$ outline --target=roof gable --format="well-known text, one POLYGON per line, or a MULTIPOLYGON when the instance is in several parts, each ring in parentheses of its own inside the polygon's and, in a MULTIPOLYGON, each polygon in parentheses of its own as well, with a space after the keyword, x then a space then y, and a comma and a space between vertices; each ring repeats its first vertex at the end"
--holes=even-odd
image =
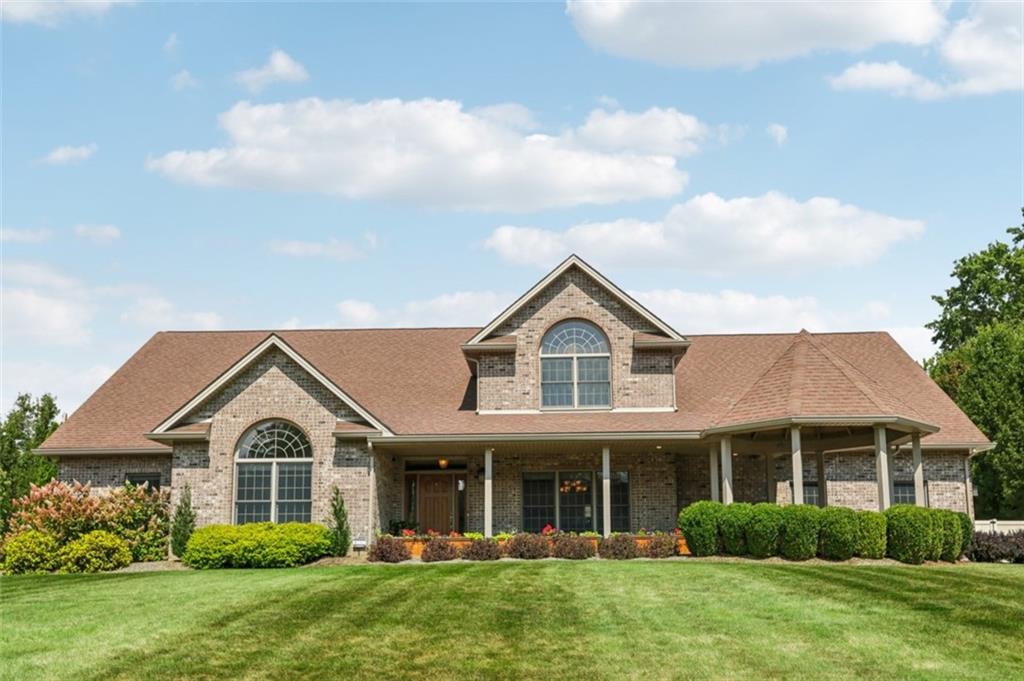
POLYGON ((574 253, 556 267, 470 339, 463 347, 465 349, 484 344, 501 326, 505 322, 527 305, 563 274, 572 268, 578 268, 611 294, 625 306, 631 309, 652 325, 653 329, 658 331, 671 340, 686 342, 684 337, 592 267, 574 253))

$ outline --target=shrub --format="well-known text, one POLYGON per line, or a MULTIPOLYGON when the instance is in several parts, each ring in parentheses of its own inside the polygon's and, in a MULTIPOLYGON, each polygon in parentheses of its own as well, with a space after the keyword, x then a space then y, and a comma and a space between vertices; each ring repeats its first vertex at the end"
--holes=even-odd
POLYGON ((190 487, 185 485, 175 510, 171 530, 171 548, 174 555, 180 557, 184 554, 188 541, 195 529, 195 513, 192 508, 190 487))
POLYGON ((10 574, 49 572, 58 567, 58 553, 59 549, 56 539, 50 535, 37 530, 28 530, 9 536, 4 545, 4 552, 3 571, 10 574))
POLYGON ((601 558, 618 560, 625 559, 633 559, 639 557, 639 549, 634 537, 626 534, 613 534, 608 537, 601 540, 598 547, 598 551, 601 558))
POLYGON ((887 523, 887 556, 905 563, 919 564, 931 557, 933 550, 933 515, 927 508, 901 504, 890 507, 885 512, 887 523))
POLYGON ((748 552, 754 557, 763 558, 778 555, 783 521, 783 515, 782 508, 772 503, 757 503, 752 508, 746 535, 748 552))
POLYGON ((935 561, 939 561, 942 556, 944 540, 944 526, 941 509, 926 509, 929 518, 931 531, 928 536, 929 541, 928 543, 927 560, 935 561))
POLYGON ((817 554, 819 539, 820 517, 821 510, 816 506, 800 504, 783 507, 783 523, 780 544, 782 556, 790 560, 806 560, 812 558, 817 554))
POLYGON ((505 544, 505 550, 507 555, 512 558, 527 559, 537 559, 549 557, 551 548, 549 540, 545 537, 541 535, 525 533, 520 533, 512 536, 505 544))
POLYGON ((211 525, 197 529, 188 542, 181 560, 191 567, 199 569, 220 568, 255 568, 288 567, 309 563, 329 553, 331 545, 330 532, 323 526, 310 523, 254 523, 243 525, 211 525))
POLYGON ((698 501, 681 510, 678 517, 678 527, 682 532, 692 555, 697 556, 716 555, 719 551, 720 540, 719 533, 719 521, 722 515, 724 507, 721 503, 712 501, 698 501))
POLYGON ((475 561, 487 561, 498 560, 501 556, 502 552, 501 547, 496 540, 487 538, 472 539, 470 544, 464 547, 462 553, 462 558, 466 560, 475 561))
POLYGON ((885 557, 887 545, 887 517, 878 511, 856 511, 857 527, 857 533, 855 549, 855 555, 863 558, 880 559, 885 557))
POLYGON ((977 532, 973 533, 970 547, 967 554, 972 561, 983 562, 999 562, 1024 563, 1024 530, 1010 533, 999 533, 977 532))
POLYGON ((595 556, 595 546, 593 540, 589 538, 572 534, 557 534, 552 539, 552 555, 556 558, 579 560, 591 558, 595 556))
POLYGON ((968 553, 974 533, 974 522, 968 514, 963 512, 955 512, 961 526, 961 543, 960 554, 965 555, 968 553))
POLYGON ((128 543, 123 539, 105 530, 94 530, 67 544, 60 552, 61 572, 74 573, 93 573, 114 570, 131 564, 132 556, 128 543))
POLYGON ((657 559, 673 557, 676 552, 676 537, 666 534, 656 534, 650 538, 642 549, 642 553, 645 557, 657 559))
POLYGON ((51 534, 61 546, 94 530, 104 530, 127 540, 134 560, 160 560, 166 557, 168 528, 167 494, 159 491, 128 485, 103 496, 93 495, 89 486, 78 483, 68 484, 54 480, 40 487, 32 486, 28 495, 14 501, 10 525, 12 534, 31 529, 51 534))
POLYGON ((858 534, 858 521, 856 512, 848 508, 842 507, 828 507, 821 510, 820 517, 819 554, 825 559, 844 561, 850 559, 856 551, 858 534))
POLYGON ((331 555, 342 557, 347 556, 351 546, 351 532, 347 517, 347 512, 344 499, 338 487, 333 487, 331 502, 331 521, 329 527, 332 542, 331 555))
POLYGON ((411 559, 411 554, 407 543, 401 539, 387 535, 383 535, 378 537, 376 541, 371 547, 368 553, 367 559, 372 562, 398 563, 411 559))
POLYGON ((435 537, 425 543, 420 559, 424 562, 437 562, 454 560, 458 558, 458 549, 449 539, 441 537, 435 537))
POLYGON ((950 562, 954 562, 960 557, 962 542, 962 532, 960 520, 955 512, 947 510, 939 510, 937 513, 941 520, 942 528, 942 546, 941 559, 950 562))
POLYGON ((753 505, 746 503, 734 503, 723 507, 718 520, 722 544, 725 553, 732 555, 744 555, 748 553, 746 536, 747 528, 751 520, 753 505))

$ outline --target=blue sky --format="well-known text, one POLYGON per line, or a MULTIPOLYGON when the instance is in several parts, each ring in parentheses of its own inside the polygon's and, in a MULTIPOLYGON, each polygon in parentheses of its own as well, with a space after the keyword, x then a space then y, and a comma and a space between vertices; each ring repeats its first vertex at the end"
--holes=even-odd
POLYGON ((2 403, 8 406, 18 391, 55 391, 63 408, 73 409, 155 331, 167 329, 320 327, 481 324, 574 250, 684 333, 888 329, 918 360, 932 352, 923 325, 937 314, 929 296, 945 289, 954 258, 982 247, 1019 221, 1024 175, 1023 14, 1019 3, 768 5, 543 4, 445 5, 6 3, 3 9, 2 240, 3 346, 2 403))

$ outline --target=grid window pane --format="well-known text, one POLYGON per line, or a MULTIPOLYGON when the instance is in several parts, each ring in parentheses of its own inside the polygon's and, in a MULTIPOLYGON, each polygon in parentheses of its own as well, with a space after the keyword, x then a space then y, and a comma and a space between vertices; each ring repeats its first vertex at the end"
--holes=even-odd
POLYGON ((594 493, 593 474, 589 472, 561 472, 559 476, 559 529, 564 531, 573 532, 590 531, 594 529, 593 499, 594 493))
POLYGON ((268 463, 238 464, 237 471, 236 506, 236 523, 241 524, 252 522, 266 522, 271 520, 271 497, 273 469, 273 464, 268 463))
POLYGON ((578 380, 582 382, 607 382, 609 379, 609 358, 605 357, 587 358, 589 357, 580 357, 578 360, 578 380))
POLYGON ((572 359, 568 358, 545 358, 541 360, 543 382, 572 382, 572 359))
POLYGON ((556 325, 544 337, 541 350, 542 354, 593 354, 609 352, 608 343, 603 333, 594 325, 580 320, 569 320, 556 325))
POLYGON ((629 479, 628 472, 622 472, 613 472, 611 482, 611 498, 612 532, 630 532, 629 505, 629 479))
POLYGON ((548 524, 555 525, 555 476, 551 473, 523 473, 523 530, 527 532, 539 532, 548 524))
POLYGON ((578 386, 578 402, 580 407, 610 406, 610 384, 606 382, 602 383, 580 383, 578 386))
POLYGON ((916 504, 916 499, 915 488, 913 483, 898 482, 894 484, 892 504, 916 504))
POLYGON ((573 387, 571 383, 542 383, 542 404, 546 407, 573 407, 573 387))
POLYGON ((819 487, 816 481, 804 481, 803 486, 804 505, 820 505, 819 487))

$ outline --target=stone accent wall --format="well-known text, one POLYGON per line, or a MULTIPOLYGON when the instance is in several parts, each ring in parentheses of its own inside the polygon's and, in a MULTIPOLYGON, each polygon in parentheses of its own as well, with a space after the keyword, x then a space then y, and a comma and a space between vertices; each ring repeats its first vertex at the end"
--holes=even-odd
POLYGON ((369 453, 365 442, 335 439, 331 433, 338 418, 359 418, 354 411, 278 349, 271 349, 189 416, 193 419, 211 419, 210 443, 180 443, 174 447, 173 466, 174 502, 185 484, 190 486, 198 524, 231 523, 233 519, 234 458, 238 440, 253 425, 267 419, 281 418, 293 422, 307 434, 314 453, 312 519, 317 522, 327 522, 332 487, 339 486, 345 499, 354 539, 369 539, 374 533, 370 526, 369 453))
POLYGON ((74 481, 90 484, 93 490, 100 494, 108 492, 113 488, 122 487, 128 473, 159 473, 161 490, 169 490, 172 484, 171 469, 171 455, 155 455, 137 455, 93 457, 62 457, 58 459, 57 479, 70 483, 74 481))
POLYGON ((973 516, 973 490, 970 484, 969 466, 965 465, 965 453, 954 451, 938 451, 934 452, 926 452, 923 457, 923 465, 928 506, 965 512, 973 516))
POLYGON ((624 305, 581 270, 573 267, 558 278, 495 331, 495 335, 515 335, 518 339, 516 353, 483 355, 478 364, 478 408, 484 410, 517 409, 538 409, 540 405, 540 369, 539 350, 543 336, 555 323, 567 319, 585 319, 599 326, 608 337, 611 348, 611 388, 613 408, 674 407, 674 367, 671 351, 633 351, 633 331, 650 330, 650 323, 633 310, 624 305))

